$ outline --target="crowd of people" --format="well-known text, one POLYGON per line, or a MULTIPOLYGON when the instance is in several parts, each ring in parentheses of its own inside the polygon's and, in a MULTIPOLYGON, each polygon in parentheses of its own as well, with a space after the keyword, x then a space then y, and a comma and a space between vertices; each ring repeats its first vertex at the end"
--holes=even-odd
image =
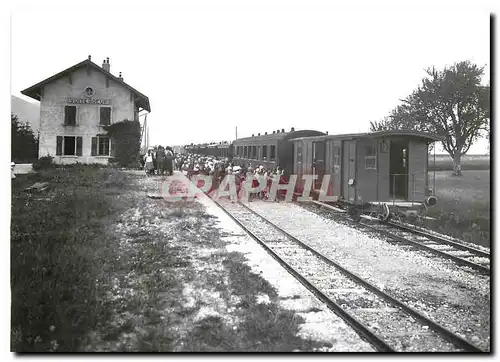
MULTIPOLYGON (((250 162, 248 165, 238 165, 226 158, 221 158, 192 154, 176 155, 175 163, 175 167, 187 177, 192 180, 194 175, 203 175, 212 176, 211 188, 206 193, 211 194, 217 190, 221 183, 227 175, 234 175, 237 195, 241 195, 243 185, 249 176, 253 176, 252 186, 254 188, 258 188, 259 184, 259 180, 266 183, 265 188, 257 194, 251 194, 250 198, 256 198, 266 199, 269 195, 270 188, 274 179, 278 178, 280 183, 289 183, 279 166, 272 169, 266 168, 262 165, 254 167, 250 162)), ((278 197, 285 195, 280 190, 278 197)))
POLYGON ((165 147, 161 146, 154 147, 149 147, 146 154, 142 160, 145 171, 147 176, 156 175, 172 175, 173 173, 175 157, 172 148, 168 146, 165 147))
MULTIPOLYGON (((252 184, 252 188, 257 189, 260 182, 264 182, 265 185, 260 192, 249 194, 250 199, 258 198, 263 199, 268 199, 272 183, 277 178, 280 184, 288 184, 288 178, 284 175, 284 171, 278 166, 274 168, 267 168, 261 165, 255 167, 250 163, 246 165, 239 165, 227 158, 220 158, 212 156, 199 155, 195 154, 175 154, 170 146, 157 146, 148 148, 146 155, 142 157, 143 166, 147 176, 160 175, 172 175, 174 170, 178 170, 189 179, 192 180, 195 175, 202 175, 211 176, 212 181, 210 188, 207 192, 210 196, 215 193, 227 175, 233 175, 238 197, 242 196, 243 190, 243 185, 249 177, 253 177, 252 184)), ((277 199, 284 198, 286 190, 278 190, 277 199)), ((199 180, 197 186, 202 187, 204 181, 199 180)))

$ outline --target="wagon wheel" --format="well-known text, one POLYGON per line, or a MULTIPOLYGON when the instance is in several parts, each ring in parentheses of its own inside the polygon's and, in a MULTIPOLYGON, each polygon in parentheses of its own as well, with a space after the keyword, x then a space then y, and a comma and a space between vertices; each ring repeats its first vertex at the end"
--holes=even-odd
POLYGON ((354 207, 352 207, 348 208, 348 211, 347 211, 352 220, 356 222, 360 222, 361 220, 361 213, 358 208, 354 207))

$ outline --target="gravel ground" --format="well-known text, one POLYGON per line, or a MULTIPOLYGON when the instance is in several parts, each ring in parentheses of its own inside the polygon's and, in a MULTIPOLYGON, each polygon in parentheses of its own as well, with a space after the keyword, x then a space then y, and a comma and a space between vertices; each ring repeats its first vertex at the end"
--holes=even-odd
POLYGON ((406 313, 399 310, 372 292, 364 288, 344 275, 333 266, 326 263, 310 251, 300 247, 297 243, 287 239, 283 234, 238 204, 224 203, 224 207, 247 227, 268 246, 298 272, 305 277, 316 287, 385 341, 395 350, 400 352, 459 351, 459 349, 435 332, 429 331, 428 326, 414 319, 406 313))
POLYGON ((413 250, 386 241, 368 233, 364 233, 349 226, 320 216, 297 205, 286 203, 273 203, 256 201, 249 204, 251 208, 299 239, 307 243, 346 268, 412 307, 458 335, 485 350, 490 349, 490 278, 458 267, 452 262, 423 251, 413 250))

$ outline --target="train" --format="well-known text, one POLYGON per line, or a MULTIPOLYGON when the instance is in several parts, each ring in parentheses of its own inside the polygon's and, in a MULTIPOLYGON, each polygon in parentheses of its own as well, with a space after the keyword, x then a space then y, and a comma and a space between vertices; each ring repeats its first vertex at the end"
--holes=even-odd
POLYGON ((297 175, 296 194, 302 194, 306 186, 303 175, 313 175, 314 179, 309 194, 316 200, 323 195, 334 201, 328 202, 346 211, 353 220, 360 221, 363 217, 385 222, 394 218, 400 219, 425 217, 429 207, 435 206, 437 202, 435 191, 429 184, 428 175, 428 157, 429 147, 432 143, 443 140, 439 136, 423 132, 399 130, 333 135, 315 130, 296 130, 292 127, 287 133, 284 129, 227 142, 185 146, 186 151, 203 155, 229 158, 233 163, 244 167, 250 164, 273 168, 279 166, 283 171, 285 176, 297 175))

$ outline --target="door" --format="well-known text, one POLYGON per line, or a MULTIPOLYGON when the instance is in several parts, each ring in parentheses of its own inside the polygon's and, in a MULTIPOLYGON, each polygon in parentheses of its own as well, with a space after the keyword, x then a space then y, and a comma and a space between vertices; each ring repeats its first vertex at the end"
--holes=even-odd
POLYGON ((390 166, 389 170, 390 178, 390 183, 389 187, 391 199, 408 200, 408 188, 409 178, 408 173, 409 147, 408 140, 392 140, 390 144, 390 166))
POLYGON ((342 163, 341 167, 342 173, 342 197, 346 200, 355 202, 355 188, 356 182, 352 185, 349 184, 349 180, 355 180, 356 172, 356 140, 348 140, 342 142, 342 163))
POLYGON ((317 179, 315 182, 314 189, 320 189, 323 177, 325 173, 325 165, 326 145, 326 141, 317 141, 313 143, 313 157, 312 162, 313 170, 313 174, 317 175, 317 179))

